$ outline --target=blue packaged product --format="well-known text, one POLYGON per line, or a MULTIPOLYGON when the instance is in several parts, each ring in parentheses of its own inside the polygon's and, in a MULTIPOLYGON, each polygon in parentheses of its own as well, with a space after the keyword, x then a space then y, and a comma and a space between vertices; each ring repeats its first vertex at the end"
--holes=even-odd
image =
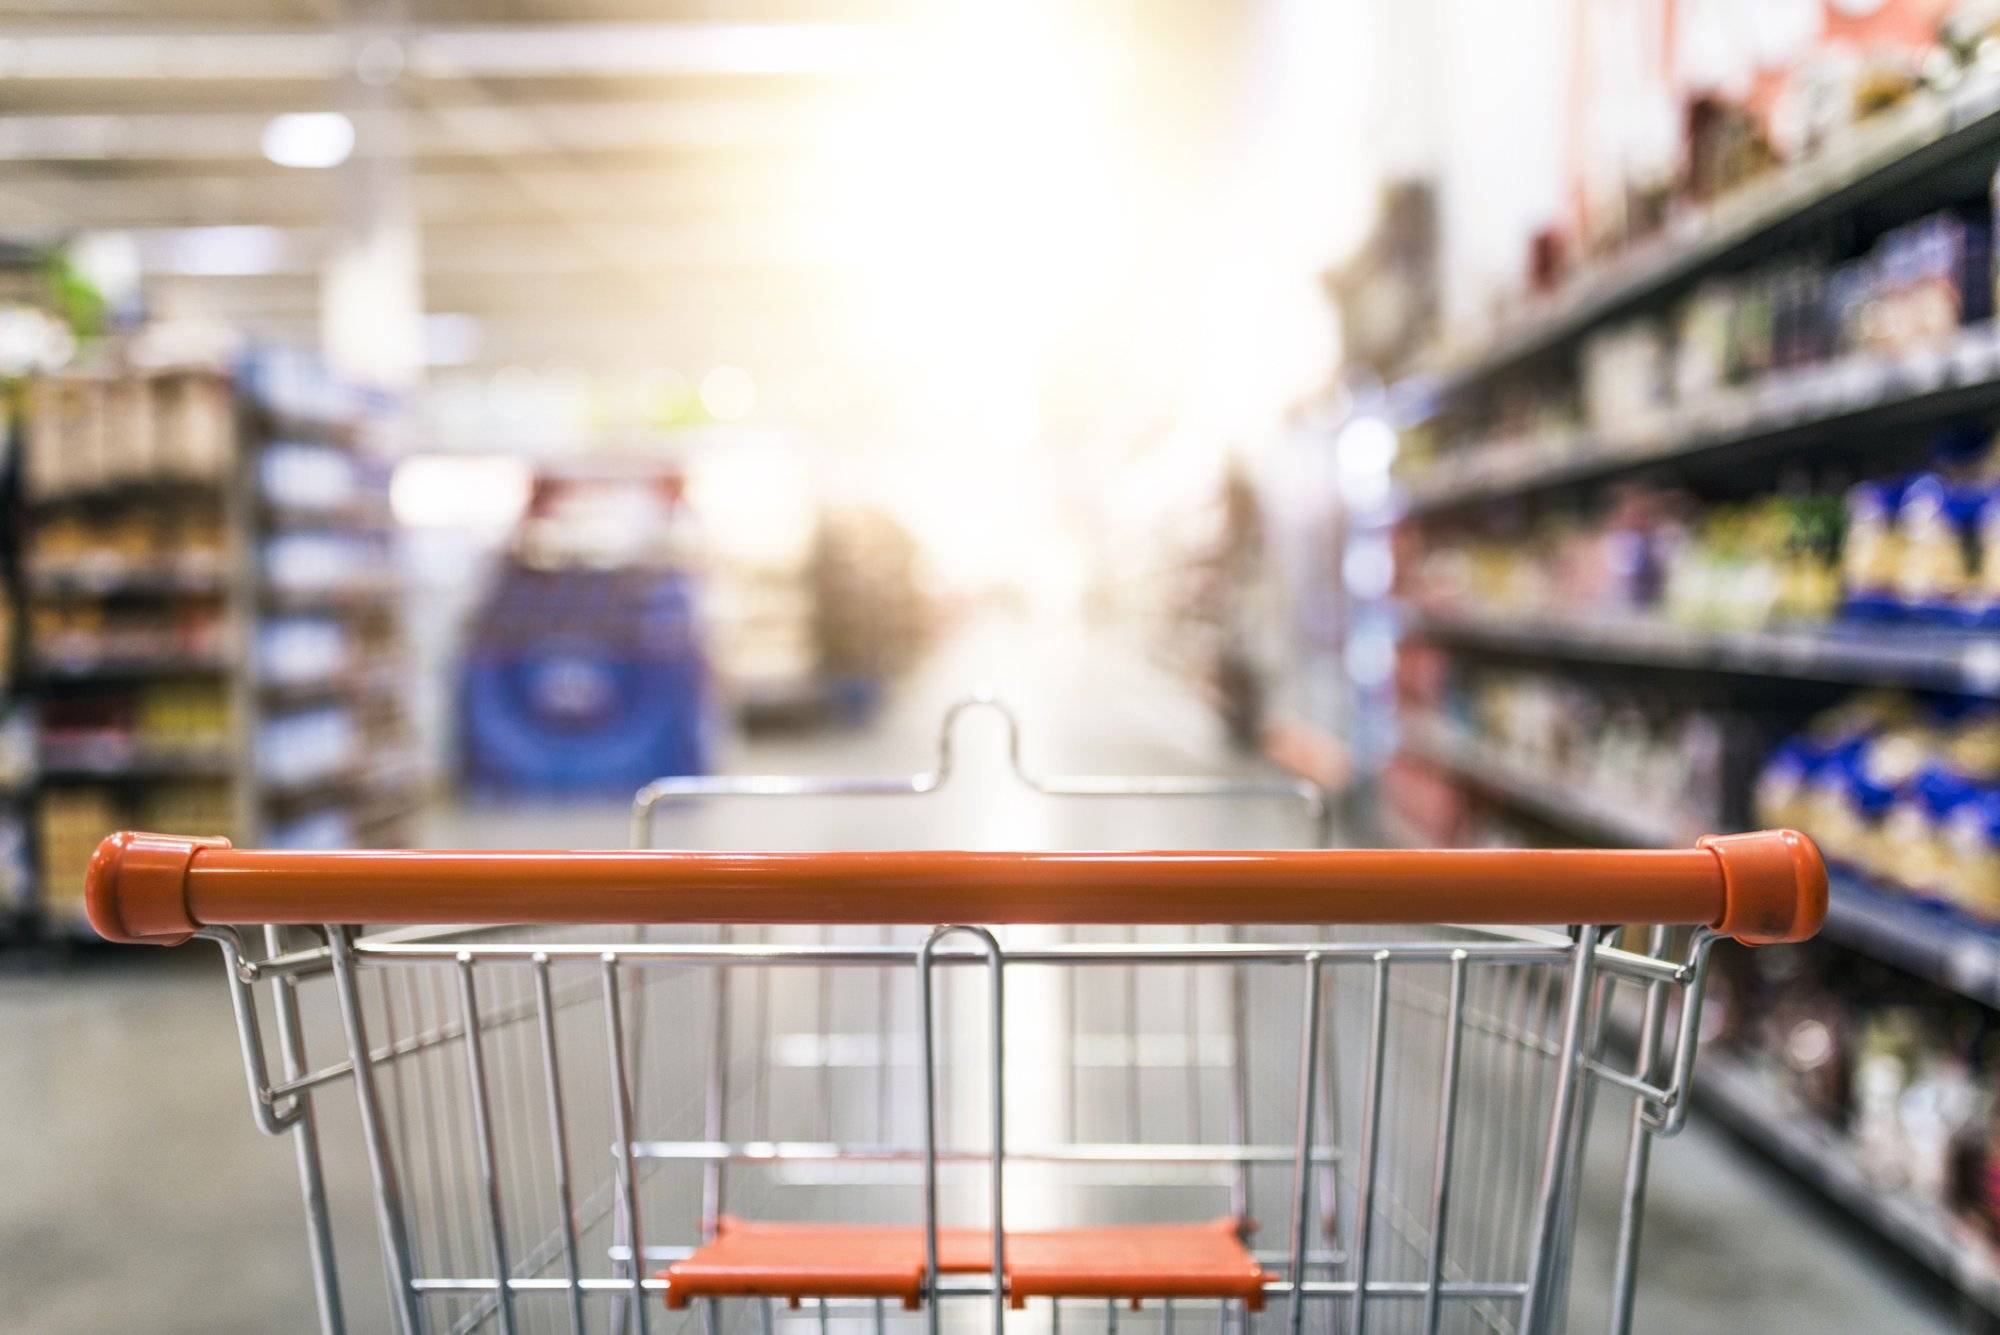
POLYGON ((1904 885, 1920 898, 1943 904, 1955 903, 1961 896, 1953 858, 1946 838, 1954 813, 1979 797, 1980 786, 1948 765, 1929 764, 1917 773, 1897 800, 1885 822, 1877 869, 1882 878, 1904 885))
POLYGON ((1808 785, 1815 771, 1825 760, 1826 750, 1802 738, 1793 738, 1777 747, 1767 760, 1757 779, 1753 797, 1757 821, 1768 827, 1796 827, 1811 824, 1808 803, 1808 785))
POLYGON ((1896 516, 1896 549, 1895 596, 1901 612, 1914 619, 1938 623, 1955 622, 1971 582, 1965 541, 1954 518, 1953 492, 1944 479, 1932 473, 1914 476, 1903 489, 1896 516))
POLYGON ((1965 524, 1973 561, 1973 576, 1964 605, 1964 620, 1976 629, 2000 629, 2000 483, 1981 486, 1961 488, 1960 493, 1969 516, 1965 524))
POLYGON ((1865 739, 1835 746, 1807 772, 1803 803, 1804 827, 1812 831, 1828 861, 1866 871, 1868 863, 1868 846, 1874 827, 1895 797, 1895 787, 1869 777, 1864 762, 1867 747, 1865 739))
POLYGON ((1842 550, 1843 616, 1869 621, 1899 617, 1902 607, 1897 595, 1898 574, 1901 567, 1901 541, 1897 521, 1902 488, 1897 482, 1870 482, 1854 484, 1846 493, 1846 535, 1842 550))
POLYGON ((2000 917, 2000 789, 1981 787, 1973 798, 1956 806, 1945 822, 1941 845, 1949 863, 1955 899, 1965 909, 1986 918, 2000 917))
POLYGON ((1881 818, 1895 800, 1898 792, 1897 786, 1871 776, 1864 765, 1857 764, 1846 767, 1844 774, 1845 795, 1855 814, 1865 822, 1871 823, 1881 818))
POLYGON ((1929 817, 1940 822, 1963 804, 1976 799, 1980 793, 1980 786, 1966 776, 1946 765, 1928 765, 1919 773, 1911 784, 1912 792, 1922 802, 1929 817))

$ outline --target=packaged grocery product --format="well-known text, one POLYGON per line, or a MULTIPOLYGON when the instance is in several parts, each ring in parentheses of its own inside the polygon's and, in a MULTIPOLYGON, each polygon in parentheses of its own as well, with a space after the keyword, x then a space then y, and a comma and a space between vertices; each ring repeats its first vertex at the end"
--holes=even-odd
POLYGON ((1772 363, 1776 369, 1810 365, 1823 361, 1835 351, 1832 329, 1827 313, 1827 268, 1821 263, 1797 265, 1782 272, 1774 284, 1773 307, 1772 363))
POLYGON ((1676 402, 1691 402, 1710 394, 1727 381, 1731 300, 1728 287, 1719 280, 1711 279, 1698 288, 1679 309, 1672 361, 1672 385, 1676 402))
POLYGON ((236 410, 233 390, 224 378, 199 372, 168 373, 154 378, 156 450, 161 471, 169 475, 209 480, 227 475, 236 453, 236 410))
POLYGON ((1876 874, 1886 882, 1899 884, 1918 898, 1950 903, 1959 893, 1954 855, 1946 837, 1946 824, 1952 812, 1978 794, 1972 782, 1946 765, 1928 764, 1899 789, 1881 825, 1876 874))
POLYGON ((1896 299, 1902 308, 1903 349, 1935 345, 1949 340, 1963 323, 1985 318, 1992 310, 1990 275, 1990 226, 1975 226, 1949 212, 1923 218, 1891 234, 1904 270, 1896 299))
POLYGON ((1865 1177, 1879 1189, 1901 1188, 1908 1181, 1910 1156, 1897 1106, 1910 1076, 1908 1054, 1915 1045, 1911 1017, 1892 1009, 1870 1018, 1863 1028, 1854 1065, 1851 1129, 1858 1163, 1865 1177))
POLYGON ((157 469, 154 445, 155 434, 150 385, 143 377, 126 376, 107 378, 102 390, 104 419, 102 468, 106 481, 140 480, 153 475, 157 469))
POLYGON ((1813 835, 1830 861, 1860 867, 1870 859, 1875 829, 1895 797, 1896 783, 1885 771, 1889 766, 1880 758, 1870 764, 1870 749, 1876 738, 1888 729, 1907 726, 1915 716, 1908 699, 1890 691, 1863 694, 1815 719, 1804 737, 1802 792, 1796 800, 1801 827, 1813 835))
POLYGON ((1778 1021, 1779 1038, 1777 1050, 1792 1092, 1820 1116, 1837 1116, 1848 1098, 1849 1074, 1846 1068, 1844 1025, 1839 1008, 1830 997, 1811 992, 1783 1010, 1778 1021))
POLYGON ((1946 760, 1959 773, 1982 782, 2000 782, 2000 710, 1989 704, 1968 702, 1963 708, 1954 708, 1948 703, 1940 705, 1950 723, 1943 750, 1946 760))
POLYGON ((1844 352, 1870 349, 1874 344, 1873 327, 1877 314, 1877 265, 1871 257, 1863 257, 1849 263, 1836 267, 1829 277, 1826 288, 1827 318, 1835 345, 1844 352))
POLYGON ((1833 619, 1841 604, 1841 581, 1838 558, 1844 513, 1838 498, 1808 495, 1778 499, 1781 530, 1777 588, 1772 614, 1775 620, 1790 623, 1817 624, 1833 619))
POLYGON ((1916 1062, 1916 1073, 1898 1099, 1898 1117, 1908 1151, 1906 1179, 1911 1188, 1929 1199, 1943 1199, 1952 1181, 1953 1148, 1982 1107, 1979 1092, 1965 1059, 1955 1051, 1921 1051, 1916 1062))
POLYGON ((1896 563, 1893 579, 1894 591, 1902 611, 1937 621, 1950 618, 1968 591, 1972 579, 1966 549, 1955 523, 1950 490, 1942 478, 1924 473, 1904 485, 1896 514, 1896 563))
POLYGON ((1847 615, 1864 618, 1894 615, 1898 610, 1897 593, 1898 577, 1902 564, 1902 540, 1897 522, 1901 489, 1892 483, 1862 482, 1849 489, 1846 499, 1847 524, 1842 556, 1844 591, 1843 609, 1847 615))
POLYGON ((2000 788, 1980 788, 1974 796, 1954 807, 1943 822, 1943 841, 1950 859, 1955 901, 1984 917, 2000 918, 2000 788))
POLYGON ((1580 359, 1580 396, 1586 424, 1599 432, 1629 433, 1642 429, 1668 406, 1670 398, 1666 381, 1667 345, 1662 329, 1651 320, 1636 320, 1604 329, 1585 340, 1580 359))
POLYGON ((1826 757, 1826 751, 1804 739, 1794 738, 1774 750, 1759 773, 1753 792, 1753 809, 1757 824, 1767 828, 1803 828, 1811 823, 1807 800, 1809 779, 1826 757))
POLYGON ((1889 813, 1899 793, 1900 785, 1875 776, 1865 763, 1865 752, 1843 770, 1841 796, 1847 809, 1847 819, 1835 858, 1873 877, 1901 871, 1900 847, 1893 834, 1885 829, 1889 813))
POLYGON ((1966 600, 1968 622, 1979 628, 2000 628, 2000 485, 1989 485, 1968 493, 1973 511, 1971 530, 1976 566, 1966 600))
POLYGON ((1923 702, 1895 692, 1869 692, 1815 717, 1803 732, 1772 749, 1759 773, 1752 794, 1752 811, 1759 823, 1791 825, 1813 834, 1831 863, 1862 873, 1878 885, 2000 922, 2000 712, 1990 702, 1940 696, 1923 702))

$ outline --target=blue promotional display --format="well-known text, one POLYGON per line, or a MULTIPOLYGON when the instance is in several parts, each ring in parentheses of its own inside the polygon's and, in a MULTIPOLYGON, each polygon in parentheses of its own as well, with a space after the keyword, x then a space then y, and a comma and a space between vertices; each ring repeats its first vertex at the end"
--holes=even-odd
POLYGON ((707 759, 706 665, 696 632, 693 581, 681 572, 576 571, 550 573, 510 571, 482 619, 465 667, 463 710, 467 780, 480 789, 630 790, 657 776, 702 773, 707 759))
MULTIPOLYGON (((470 634, 462 680, 462 762, 467 785, 477 791, 628 792, 655 777, 704 773, 710 751, 711 675, 700 632, 697 579, 677 564, 640 560, 611 567, 544 560, 531 566, 517 556, 503 571, 470 634)), ((553 486, 535 505, 528 528, 554 523, 564 504, 553 486)))

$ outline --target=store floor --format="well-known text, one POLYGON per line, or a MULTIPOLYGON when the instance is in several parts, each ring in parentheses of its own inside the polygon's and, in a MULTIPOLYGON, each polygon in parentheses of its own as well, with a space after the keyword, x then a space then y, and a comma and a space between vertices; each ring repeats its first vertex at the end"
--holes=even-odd
MULTIPOLYGON (((198 944, 177 952, 90 952, 62 969, 13 971, 0 982, 0 1331, 58 1335, 74 1332, 278 1332, 313 1326, 292 1158, 285 1144, 259 1137, 250 1124, 230 1012, 211 950, 198 944)), ((1658 1147, 1649 1204, 1638 1329, 1649 1332, 1921 1332, 1954 1329, 1950 1300, 1756 1156, 1698 1119, 1681 1138, 1658 1147)), ((1026 760, 1041 770, 1261 773, 1229 752, 1205 710, 1185 692, 1138 662, 1100 649, 1001 632, 965 638, 940 655, 865 728, 765 738, 733 747, 727 767, 755 772, 907 773, 932 763, 941 708, 968 686, 991 687, 1015 703, 1026 725, 1026 760)), ((1004 749, 994 720, 967 719, 957 761, 964 775, 940 796, 866 810, 822 804, 665 818, 658 842, 805 847, 838 843, 1149 845, 1287 842, 1296 826, 1287 810, 1198 814, 1183 808, 1057 810, 1003 780, 1004 749)), ((623 803, 457 806, 432 813, 428 838, 436 846, 616 846, 628 838, 623 803)), ((1612 1203, 1596 1192, 1585 1199, 1576 1270, 1580 1312, 1599 1311, 1612 1203)), ((336 1195, 361 1196, 365 1183, 343 1182, 336 1195)), ((1603 1139, 1603 1169, 1618 1149, 1603 1139)))

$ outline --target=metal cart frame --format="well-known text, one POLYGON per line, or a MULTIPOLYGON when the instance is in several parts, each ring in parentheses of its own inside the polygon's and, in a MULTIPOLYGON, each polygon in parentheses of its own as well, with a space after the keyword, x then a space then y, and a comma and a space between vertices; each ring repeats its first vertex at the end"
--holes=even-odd
MULTIPOLYGON (((1723 935, 1754 943, 1809 937, 1825 913, 1825 868, 1802 835, 1773 832, 1708 839, 1687 851, 1309 850, 1139 853, 257 852, 210 840, 124 833, 105 840, 87 886, 92 922, 111 940, 173 945, 199 935, 222 949, 257 1124, 295 1142, 324 1330, 350 1321, 335 1255, 319 1095, 350 1084, 393 1318, 399 1330, 649 1329, 661 1291, 677 1306, 721 1224, 724 1165, 921 1167, 921 1279, 911 1293, 933 1333, 972 1299, 1003 1329, 1010 1299, 1095 1304, 1111 1327, 1124 1297, 1171 1331, 1178 1309, 1247 1324, 1271 1300, 1295 1335, 1314 1322, 1546 1332, 1563 1327, 1589 1105, 1601 1091, 1631 1098, 1609 1328, 1629 1328, 1649 1146, 1685 1119, 1707 953, 1723 935), (1232 1115, 1226 1138, 1087 1140, 1017 1143, 1009 1139, 1008 980, 1109 969, 1226 972, 1228 1027, 1240 1034, 1248 1011, 1239 977, 1291 991, 1298 1057, 1289 1064, 1290 1133, 1274 1144, 1232 1115), (731 1140, 726 1132, 729 977, 799 970, 914 976, 915 1063, 877 1078, 882 1123, 916 1085, 917 1137, 731 1140), (1171 1276, 1031 1276, 1009 1247, 1007 1164, 1208 1172, 1245 1229, 1252 1171, 1289 1172, 1285 1245, 1245 1256, 1259 1268, 1254 1294, 1176 1291, 1171 1276), (648 981, 712 974, 699 1136, 648 1136, 635 1026, 652 1012, 648 981), (983 1147, 957 1144, 943 976, 983 970, 987 1013, 983 1147), (987 1261, 946 1265, 941 1178, 961 1166, 983 1167, 987 1261), (704 1173, 689 1245, 655 1241, 645 1170, 693 1160, 704 1173), (908 942, 690 939, 692 927, 798 923, 922 926, 908 942), (1225 940, 1002 940, 1010 924, 1228 926, 1225 940), (347 1055, 308 1051, 305 992, 326 995, 347 1055), (576 1152, 604 1133, 611 1166, 598 1187, 577 1180, 576 1152), (1626 1001, 1637 1009, 1629 1064, 1606 1041, 1626 1001), (1305 940, 1239 935, 1257 923, 1317 925, 1305 940), (264 924, 264 950, 252 957, 239 924, 264 924), (292 948, 291 927, 317 928, 320 943, 292 948), (265 1010, 277 1032, 277 1074, 263 1036, 265 1010), (1344 988, 1358 1010, 1347 1023, 1332 998, 1344 988), (1487 1115, 1467 1122, 1468 1089, 1487 1115)), ((952 773, 951 720, 983 699, 953 709, 934 770, 899 779, 661 780, 634 802, 636 841, 649 841, 655 808, 680 797, 935 793, 952 773)), ((1286 797, 1319 824, 1326 808, 1308 785, 1032 776, 1006 713, 1014 773, 1049 796, 1286 797)), ((823 1329, 836 1314, 891 1321, 884 1292, 847 1294, 793 1278, 775 1292, 808 1303, 823 1329)), ((700 1318, 719 1331, 729 1297, 771 1329, 770 1290, 696 1289, 700 1318)), ((1199 988, 1188 994, 1186 1064, 1200 1066, 1199 988)), ((1232 1102, 1248 1085, 1240 1042, 1224 1064, 1232 1102)), ((1088 1225, 1057 1240, 1087 1254, 1088 1225)))

